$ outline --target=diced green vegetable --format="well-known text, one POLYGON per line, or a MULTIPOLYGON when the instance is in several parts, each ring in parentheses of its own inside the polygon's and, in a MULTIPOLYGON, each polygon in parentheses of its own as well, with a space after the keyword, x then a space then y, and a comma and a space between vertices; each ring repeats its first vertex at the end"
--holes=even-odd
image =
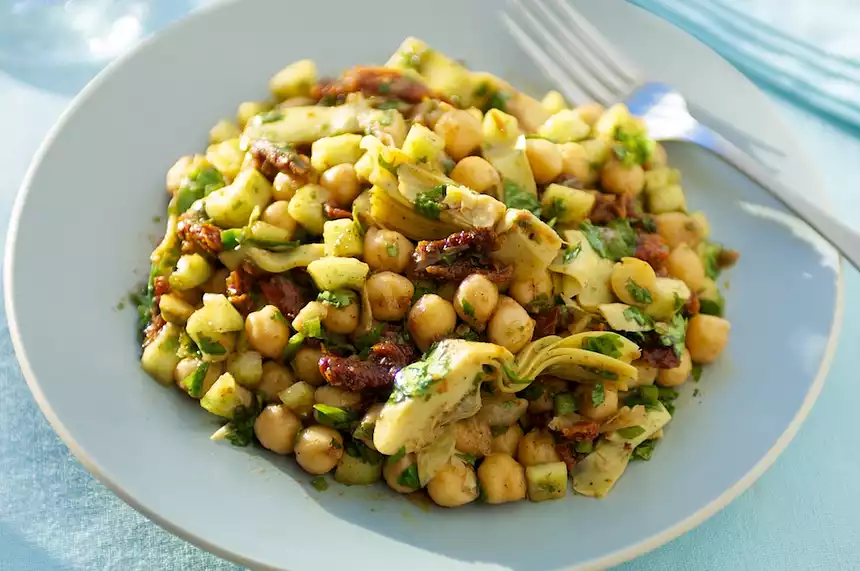
POLYGON ((226 418, 231 419, 236 411, 240 407, 250 408, 253 404, 255 398, 249 390, 239 385, 230 373, 223 373, 202 398, 200 402, 201 406, 210 413, 226 418))
POLYGON ((248 388, 254 388, 259 384, 262 378, 262 357, 259 352, 251 351, 243 351, 230 356, 227 361, 227 370, 235 379, 240 384, 248 388))
POLYGON ((596 199, 594 195, 586 191, 568 187, 553 183, 547 186, 541 198, 541 202, 543 218, 549 220, 556 217, 558 224, 564 224, 580 222, 588 218, 595 203, 596 199))
POLYGON ((318 423, 337 429, 347 429, 352 423, 356 421, 356 414, 351 411, 345 410, 341 408, 323 404, 314 404, 314 417, 318 423))
POLYGON ((239 174, 246 154, 240 149, 240 141, 238 136, 211 145, 207 148, 206 155, 206 159, 216 168, 221 172, 228 181, 232 181, 239 174))
POLYGON ((272 185, 261 173, 254 168, 245 168, 236 178, 231 185, 213 192, 206 197, 205 202, 206 212, 219 227, 226 228, 237 228, 247 225, 251 215, 255 208, 264 209, 271 199, 272 193, 272 185))
POLYGON ((189 375, 184 378, 182 382, 183 386, 191 397, 200 398, 203 396, 203 383, 211 364, 207 362, 200 362, 196 369, 189 375))
POLYGON ((329 198, 329 191, 320 185, 308 184, 298 189, 289 203, 288 211, 291 217, 311 234, 317 236, 322 235, 325 221, 324 205, 329 198))
POLYGON ((335 471, 334 479, 338 482, 345 485, 371 485, 381 479, 383 463, 380 461, 372 462, 361 456, 354 456, 348 453, 344 453, 341 458, 335 471))
POLYGON ((588 137, 591 128, 581 119, 577 113, 572 110, 564 109, 551 116, 538 130, 538 135, 551 141, 557 143, 577 142, 588 137))
POLYGON ((555 416, 563 416, 577 411, 576 400, 573 394, 568 392, 560 393, 555 396, 553 402, 554 412, 555 416))
POLYGON ((218 122, 209 132, 209 138, 210 144, 214 145, 235 138, 238 140, 241 132, 236 122, 225 119, 218 122))
POLYGON ((178 324, 184 324, 190 316, 195 311, 194 307, 175 295, 171 294, 165 294, 159 297, 159 310, 166 321, 178 324))
POLYGON ((144 348, 141 359, 142 369, 160 383, 164 385, 170 385, 173 381, 173 374, 177 364, 181 360, 178 354, 180 328, 172 323, 168 323, 161 329, 156 337, 144 348))
POLYGON ((359 290, 364 284, 370 268, 367 264, 354 258, 325 257, 309 263, 307 270, 313 279, 317 288, 321 290, 350 289, 359 290))
POLYGON ((179 290, 185 290, 200 286, 210 278, 212 273, 212 268, 207 260, 201 254, 187 254, 180 257, 177 263, 176 268, 169 278, 169 283, 172 289, 179 290))
POLYGON ((323 238, 326 256, 345 257, 350 258, 354 257, 361 258, 363 253, 363 239, 358 227, 352 219, 339 219, 337 220, 331 220, 324 223, 323 238))
POLYGON ((339 164, 355 164, 365 152, 360 146, 362 135, 358 134, 343 134, 329 137, 324 137, 313 142, 311 156, 311 164, 315 171, 321 172, 339 164))
POLYGON ((314 404, 314 388, 310 385, 300 380, 289 387, 278 393, 278 397, 285 406, 291 410, 299 414, 306 413, 311 410, 314 404))
POLYGON ((553 462, 526 467, 526 477, 528 497, 531 501, 536 502, 562 498, 567 494, 568 469, 564 462, 553 462))
POLYGON ((305 336, 303 332, 298 332, 290 337, 283 353, 283 359, 286 363, 290 363, 292 361, 304 342, 305 336))
POLYGON ((273 96, 279 100, 284 100, 296 97, 310 97, 312 88, 316 85, 317 75, 316 66, 313 60, 307 59, 294 62, 283 69, 273 76, 269 82, 269 88, 273 96))
POLYGON ((555 114, 567 108, 567 105, 562 94, 554 90, 547 92, 541 102, 541 104, 548 113, 555 114))
POLYGON ((441 170, 441 165, 440 160, 444 152, 445 146, 444 139, 426 127, 418 123, 414 123, 410 129, 403 144, 402 148, 403 152, 414 160, 417 164, 425 164, 434 169, 441 170))
POLYGON ((348 306, 352 303, 355 294, 347 290, 336 290, 332 291, 321 291, 316 300, 326 303, 331 306, 339 309, 348 306))
POLYGON ((646 194, 648 211, 655 214, 679 211, 686 211, 686 201, 683 189, 680 185, 675 184, 671 184, 654 190, 646 189, 645 194, 646 194))

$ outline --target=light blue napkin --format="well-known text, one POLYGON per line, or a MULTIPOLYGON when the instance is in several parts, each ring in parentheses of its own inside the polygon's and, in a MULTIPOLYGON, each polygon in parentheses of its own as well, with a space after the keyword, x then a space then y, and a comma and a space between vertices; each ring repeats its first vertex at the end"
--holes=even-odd
POLYGON ((856 31, 860 16, 860 3, 856 0, 830 0, 823 2, 800 0, 627 0, 677 25, 710 46, 756 82, 790 97, 795 101, 829 118, 860 129, 860 36, 856 31))

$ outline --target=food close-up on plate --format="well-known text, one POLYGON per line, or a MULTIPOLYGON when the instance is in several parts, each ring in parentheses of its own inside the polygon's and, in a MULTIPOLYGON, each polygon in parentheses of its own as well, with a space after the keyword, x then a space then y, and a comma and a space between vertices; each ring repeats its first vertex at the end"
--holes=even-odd
MULTIPOLYGON (((820 390, 840 319, 841 279, 836 253, 757 185, 700 148, 653 140, 644 121, 621 102, 568 101, 483 2, 442 3, 423 19, 388 10, 382 2, 343 5, 334 20, 324 7, 259 0, 221 4, 194 14, 113 63, 81 93, 43 146, 15 204, 6 262, 6 303, 14 346, 30 388, 54 428, 89 471, 145 516, 195 544, 252 569, 334 569, 359 562, 379 568, 552 570, 605 568, 657 547, 715 514, 763 473, 792 438, 820 390), (326 21, 326 42, 301 21, 326 21), (376 31, 358 43, 347 41, 354 29, 376 31), (75 285, 57 289, 56 275, 75 285)), ((822 185, 765 96, 707 47, 635 7, 615 0, 574 4, 652 80, 665 81, 706 112, 714 128, 778 142, 789 160, 781 177, 810 188, 822 185)))

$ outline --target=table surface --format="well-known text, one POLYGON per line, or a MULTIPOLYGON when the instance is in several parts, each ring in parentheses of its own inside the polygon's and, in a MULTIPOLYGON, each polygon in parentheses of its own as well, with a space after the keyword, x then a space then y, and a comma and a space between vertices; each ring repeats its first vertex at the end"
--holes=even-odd
MULTIPOLYGON (((845 268, 845 312, 841 340, 823 392, 802 429, 773 467, 754 485, 727 508, 696 529, 652 553, 618 568, 625 571, 698 569, 709 570, 815 570, 860 569, 860 454, 855 452, 855 373, 854 353, 860 332, 860 275, 851 268, 845 268)), ((51 429, 31 397, 15 360, 3 312, 0 336, 0 571, 237 569, 233 565, 204 552, 152 524, 113 495, 85 471, 51 429)), ((5 136, 0 141, 0 245, 4 245, 9 213, 24 172, 38 145, 80 85, 79 76, 45 79, 4 64, 0 57, 0 120, 5 136)), ((775 102, 822 169, 835 211, 849 223, 860 226, 860 195, 857 191, 857 167, 860 163, 860 142, 855 133, 846 132, 774 96, 775 102)))

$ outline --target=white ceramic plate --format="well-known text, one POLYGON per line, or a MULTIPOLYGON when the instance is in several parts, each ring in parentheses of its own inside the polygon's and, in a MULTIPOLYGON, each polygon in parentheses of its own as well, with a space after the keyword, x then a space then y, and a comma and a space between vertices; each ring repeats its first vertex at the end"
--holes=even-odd
MULTIPOLYGON (((545 570, 605 568, 662 544, 709 517, 752 483, 791 439, 819 391, 835 340, 841 297, 840 269, 831 251, 744 178, 694 148, 670 147, 670 160, 683 171, 690 204, 709 213, 715 236, 744 253, 726 296, 734 333, 725 358, 705 372, 697 399, 688 391, 652 462, 634 465, 605 501, 571 497, 558 502, 425 510, 381 489, 335 488, 318 493, 291 460, 207 440, 217 423, 177 391, 160 387, 139 371, 133 312, 115 309, 147 272, 147 257, 160 228, 152 220, 165 210, 164 173, 178 156, 203 149, 207 130, 221 117, 232 115, 239 101, 265 98, 267 77, 290 61, 310 56, 329 74, 358 63, 383 62, 405 36, 415 35, 475 68, 494 72, 537 94, 550 87, 504 32, 487 1, 389 2, 378 0, 336 3, 247 0, 214 7, 173 27, 110 67, 81 94, 46 142, 25 181, 11 222, 5 273, 7 313, 18 356, 34 396, 57 431, 88 469, 129 503, 161 525, 203 547, 251 567, 300 571, 374 567, 378 571, 489 569, 545 570)), ((653 78, 674 84, 718 123, 737 126, 742 144, 757 140, 780 149, 772 160, 798 188, 817 193, 824 186, 767 99, 731 67, 693 39, 620 0, 576 4, 653 78)))

